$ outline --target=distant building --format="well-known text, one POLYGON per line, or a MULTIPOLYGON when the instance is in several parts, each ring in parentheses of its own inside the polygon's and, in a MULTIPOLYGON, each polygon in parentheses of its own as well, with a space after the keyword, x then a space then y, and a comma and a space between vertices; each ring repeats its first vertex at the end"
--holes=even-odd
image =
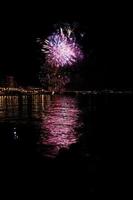
POLYGON ((6 76, 6 81, 5 85, 6 87, 13 88, 17 87, 17 83, 14 78, 14 76, 6 76))
POLYGON ((5 85, 5 80, 4 79, 0 77, 0 87, 4 87, 5 85))

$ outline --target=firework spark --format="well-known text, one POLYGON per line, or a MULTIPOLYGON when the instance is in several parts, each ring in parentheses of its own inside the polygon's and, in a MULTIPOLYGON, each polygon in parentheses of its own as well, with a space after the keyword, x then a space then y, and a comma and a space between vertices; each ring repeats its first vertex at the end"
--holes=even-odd
POLYGON ((83 58, 83 53, 80 47, 77 42, 72 29, 70 28, 63 29, 61 28, 58 30, 50 36, 45 40, 42 46, 42 51, 45 53, 46 57, 46 61, 49 65, 57 67, 70 66, 76 63, 83 58))

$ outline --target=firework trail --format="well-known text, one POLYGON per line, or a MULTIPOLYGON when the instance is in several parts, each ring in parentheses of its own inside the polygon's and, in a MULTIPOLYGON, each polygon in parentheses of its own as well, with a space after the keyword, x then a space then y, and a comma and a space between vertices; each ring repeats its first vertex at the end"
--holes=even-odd
POLYGON ((51 66, 57 67, 70 66, 74 64, 83 59, 83 53, 80 47, 76 41, 76 38, 73 31, 70 27, 66 27, 68 28, 61 28, 59 29, 42 42, 42 50, 45 54, 46 62, 51 66))

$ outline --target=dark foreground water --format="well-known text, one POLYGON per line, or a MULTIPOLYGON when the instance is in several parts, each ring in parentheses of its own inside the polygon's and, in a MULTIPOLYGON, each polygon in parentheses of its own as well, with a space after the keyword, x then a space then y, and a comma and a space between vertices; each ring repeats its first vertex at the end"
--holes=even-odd
POLYGON ((89 94, 91 95, 65 96, 35 95, 33 96, 0 96, 0 132, 1 158, 3 169, 7 168, 6 175, 11 176, 9 183, 13 178, 15 171, 21 179, 23 172, 26 176, 25 182, 37 179, 34 184, 34 186, 42 181, 44 182, 39 187, 46 192, 46 187, 57 186, 59 181, 59 190, 62 185, 64 189, 69 186, 76 186, 76 191, 81 189, 82 186, 85 191, 90 192, 103 191, 110 188, 112 191, 117 189, 115 182, 111 187, 109 179, 113 177, 117 179, 115 173, 118 175, 120 171, 120 167, 117 161, 121 159, 124 162, 125 153, 127 149, 127 143, 130 139, 131 129, 131 119, 130 114, 132 114, 131 107, 132 103, 131 98, 131 94, 89 94), (102 185, 102 181, 105 183, 102 185))

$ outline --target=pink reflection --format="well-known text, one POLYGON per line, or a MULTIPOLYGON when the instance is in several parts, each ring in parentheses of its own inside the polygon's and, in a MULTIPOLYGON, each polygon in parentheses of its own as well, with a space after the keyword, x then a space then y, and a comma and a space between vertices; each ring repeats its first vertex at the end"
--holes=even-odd
POLYGON ((78 120, 80 112, 76 104, 77 104, 76 99, 69 97, 55 97, 54 101, 53 102, 49 108, 47 112, 48 112, 46 116, 45 115, 42 121, 42 127, 41 125, 42 133, 40 143, 48 146, 49 148, 47 153, 47 156, 52 156, 50 157, 56 156, 61 148, 65 148, 68 149, 71 144, 76 143, 79 137, 79 135, 76 131, 75 129, 81 125, 78 120))

